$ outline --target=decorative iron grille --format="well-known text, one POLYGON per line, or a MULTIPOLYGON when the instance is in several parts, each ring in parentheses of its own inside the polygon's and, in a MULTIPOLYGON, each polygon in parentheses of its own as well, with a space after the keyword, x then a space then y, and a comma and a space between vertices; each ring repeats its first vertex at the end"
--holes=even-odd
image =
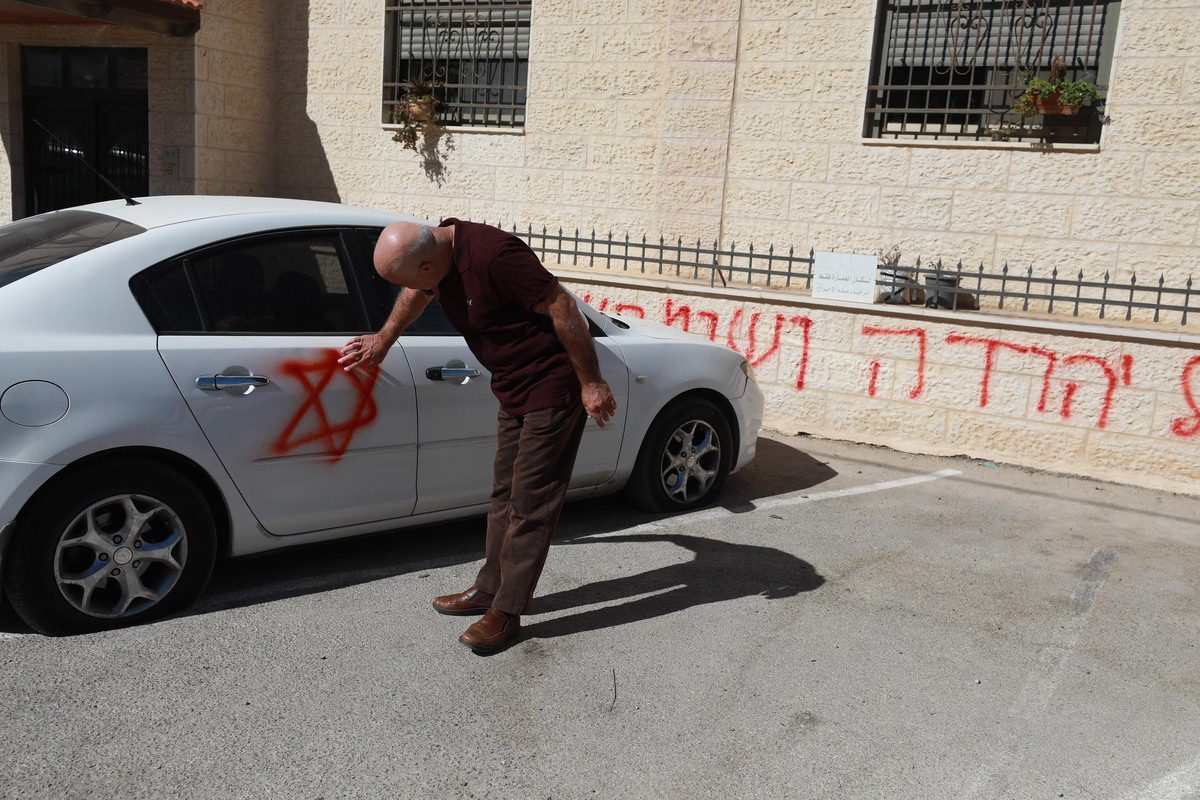
POLYGON ((870 138, 1058 142, 1098 142, 1120 0, 881 0, 864 132, 870 138), (1086 80, 1100 89, 1100 100, 1072 115, 1044 114, 1023 119, 1011 109, 1023 92, 1022 75, 1047 78, 1054 58, 1062 57, 1068 80, 1086 80))
MULTIPOLYGON (((1037 314, 1042 313, 1185 326, 1200 313, 1200 286, 1190 277, 1171 286, 1162 274, 1148 280, 1135 274, 1115 278, 1107 271, 1098 279, 1088 279, 1082 270, 1072 275, 1056 269, 1035 271, 1034 266, 993 268, 917 260, 909 265, 878 265, 876 285, 880 302, 898 305, 923 305, 954 311, 995 310, 1037 314)), ((727 246, 715 241, 619 236, 588 231, 511 226, 507 229, 525 241, 548 264, 565 268, 631 273, 721 286, 752 285, 802 292, 812 290, 814 252, 730 242, 727 246)))
POLYGON ((414 85, 430 87, 438 103, 437 115, 443 125, 522 127, 526 98, 531 7, 530 0, 386 0, 385 69, 383 99, 383 122, 394 122, 394 110, 414 85))

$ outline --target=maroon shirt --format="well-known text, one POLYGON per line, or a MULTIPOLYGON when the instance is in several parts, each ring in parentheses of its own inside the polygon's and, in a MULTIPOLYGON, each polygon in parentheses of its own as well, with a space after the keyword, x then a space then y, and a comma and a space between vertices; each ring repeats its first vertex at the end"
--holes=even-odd
POLYGON ((453 267, 433 291, 447 319, 463 335, 470 350, 492 374, 492 389, 506 413, 516 415, 570 404, 580 399, 580 385, 566 350, 556 334, 550 316, 534 312, 534 307, 549 298, 559 283, 524 242, 508 232, 486 225, 449 218, 440 225, 454 225, 453 267))

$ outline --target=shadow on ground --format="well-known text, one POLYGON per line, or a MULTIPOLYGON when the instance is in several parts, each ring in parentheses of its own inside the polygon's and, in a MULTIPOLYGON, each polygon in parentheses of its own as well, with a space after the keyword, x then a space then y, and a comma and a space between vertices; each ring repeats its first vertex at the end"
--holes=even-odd
MULTIPOLYGON (((687 535, 656 532, 641 535, 594 537, 670 516, 646 514, 626 505, 618 496, 577 502, 568 505, 553 546, 671 542, 696 554, 689 562, 537 598, 528 635, 548 637, 612 626, 676 612, 693 606, 756 595, 776 600, 818 587, 823 581, 810 564, 780 550, 687 535), (535 615, 601 602, 613 603, 623 598, 638 598, 627 603, 538 624, 535 615)), ((409 574, 420 577, 431 570, 471 563, 483 559, 484 519, 480 517, 275 552, 219 564, 207 591, 186 614, 201 614, 281 600, 409 574)), ((752 509, 754 500, 809 488, 833 478, 837 473, 827 465, 786 444, 760 438, 756 461, 730 479, 720 504, 734 512, 752 509)), ((9 613, 0 618, 0 631, 25 631, 24 626, 9 613)), ((452 591, 466 586, 431 586, 431 592, 452 591)))

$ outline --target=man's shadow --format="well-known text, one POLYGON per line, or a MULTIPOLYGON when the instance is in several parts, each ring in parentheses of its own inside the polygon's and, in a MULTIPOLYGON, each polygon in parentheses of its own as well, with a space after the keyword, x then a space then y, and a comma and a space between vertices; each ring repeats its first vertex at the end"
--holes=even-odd
POLYGON ((585 536, 557 541, 555 545, 634 544, 669 543, 692 551, 696 556, 688 562, 673 564, 628 576, 589 583, 573 589, 535 597, 534 612, 540 615, 600 603, 609 603, 629 598, 625 602, 523 626, 525 637, 550 638, 637 622, 703 605, 756 596, 771 600, 786 599, 818 588, 826 581, 810 563, 776 548, 736 543, 684 534, 649 533, 597 537, 585 536))

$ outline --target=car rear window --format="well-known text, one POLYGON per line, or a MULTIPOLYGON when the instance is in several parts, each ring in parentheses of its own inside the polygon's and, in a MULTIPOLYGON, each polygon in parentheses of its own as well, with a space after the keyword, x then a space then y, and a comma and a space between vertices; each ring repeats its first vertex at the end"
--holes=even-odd
POLYGON ((144 228, 108 215, 78 210, 65 210, 36 216, 0 226, 0 288, 40 270, 107 244, 145 232, 144 228))

